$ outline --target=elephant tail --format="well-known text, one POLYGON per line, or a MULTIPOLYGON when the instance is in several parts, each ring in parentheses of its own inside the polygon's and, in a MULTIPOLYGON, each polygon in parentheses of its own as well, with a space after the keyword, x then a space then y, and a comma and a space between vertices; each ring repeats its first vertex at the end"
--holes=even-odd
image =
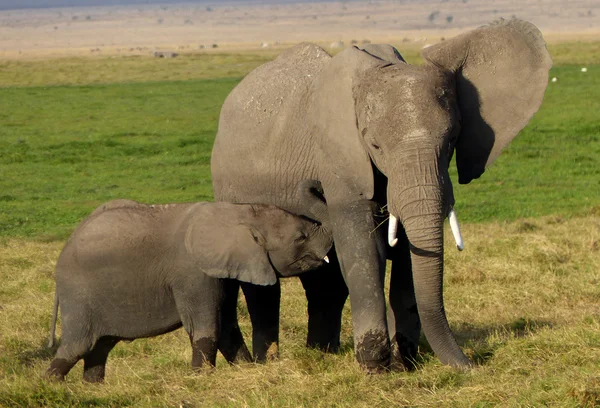
POLYGON ((49 341, 47 347, 49 348, 53 348, 55 344, 55 337, 56 325, 58 314, 59 300, 57 291, 56 290, 55 295, 53 313, 53 315, 50 327, 50 332, 49 341))

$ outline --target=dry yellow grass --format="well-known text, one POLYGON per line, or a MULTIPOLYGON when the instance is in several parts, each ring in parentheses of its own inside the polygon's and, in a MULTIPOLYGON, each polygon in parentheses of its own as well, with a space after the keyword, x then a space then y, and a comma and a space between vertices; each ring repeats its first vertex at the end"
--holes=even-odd
MULTIPOLYGON (((229 366, 220 358, 217 368, 212 374, 194 374, 189 367, 190 351, 187 336, 182 330, 156 338, 119 344, 109 357, 106 383, 102 385, 83 384, 81 363, 71 372, 65 384, 48 383, 41 377, 52 355, 44 347, 47 337, 54 291, 53 266, 63 244, 7 239, 0 248, 0 406, 163 406, 168 407, 223 406, 382 406, 386 405, 425 406, 593 406, 600 403, 600 274, 600 220, 596 213, 582 218, 547 217, 507 223, 463 225, 467 249, 459 254, 447 240, 446 303, 448 316, 461 345, 479 366, 469 371, 459 371, 440 365, 423 341, 420 370, 412 373, 391 373, 373 376, 364 375, 354 361, 349 309, 344 314, 342 354, 328 355, 303 348, 306 331, 306 302, 298 279, 284 280, 283 285, 281 360, 264 365, 229 366)), ((241 325, 247 339, 250 329, 248 314, 240 303, 241 325)))

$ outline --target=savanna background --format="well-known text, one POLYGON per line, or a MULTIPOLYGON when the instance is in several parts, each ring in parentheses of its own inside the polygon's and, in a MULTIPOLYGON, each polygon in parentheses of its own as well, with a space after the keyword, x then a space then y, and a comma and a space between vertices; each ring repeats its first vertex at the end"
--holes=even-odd
MULTIPOLYGON (((121 5, 101 0, 0 1, 0 407, 81 406, 150 406, 179 407, 220 406, 600 406, 600 115, 600 3, 592 1, 431 0, 376 1, 163 2, 121 5), (327 355, 305 348, 306 305, 299 279, 282 281, 281 360, 262 365, 229 366, 220 357, 215 372, 198 374, 189 369, 191 354, 187 335, 181 330, 160 337, 119 344, 109 357, 105 385, 82 384, 82 363, 74 368, 63 384, 48 382, 42 377, 54 351, 46 348, 54 291, 54 265, 63 244, 75 226, 96 206, 115 197, 155 203, 212 200, 210 154, 222 101, 244 75, 298 41, 315 41, 334 53, 353 43, 386 42, 395 45, 410 63, 420 64, 420 48, 498 18, 515 16, 529 20, 542 29, 555 64, 541 110, 481 179, 460 187, 453 169, 456 203, 466 243, 465 252, 457 253, 449 235, 446 252, 445 300, 448 317, 461 346, 478 366, 462 372, 441 365, 423 340, 418 371, 366 376, 354 361, 349 304, 344 315, 341 354, 327 355), (179 52, 177 58, 153 58, 156 50, 179 52)), ((242 301, 238 306, 243 332, 249 340, 251 327, 242 301)))

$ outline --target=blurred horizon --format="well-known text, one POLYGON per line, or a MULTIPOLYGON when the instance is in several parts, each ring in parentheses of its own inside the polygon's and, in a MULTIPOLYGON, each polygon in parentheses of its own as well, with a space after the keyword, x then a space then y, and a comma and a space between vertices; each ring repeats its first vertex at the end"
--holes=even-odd
POLYGON ((224 1, 218 0, 0 0, 0 10, 36 9, 41 8, 56 8, 79 7, 125 6, 128 5, 147 5, 170 4, 196 3, 210 5, 218 6, 224 3, 255 4, 294 3, 302 2, 307 3, 329 2, 331 0, 228 0, 224 1))

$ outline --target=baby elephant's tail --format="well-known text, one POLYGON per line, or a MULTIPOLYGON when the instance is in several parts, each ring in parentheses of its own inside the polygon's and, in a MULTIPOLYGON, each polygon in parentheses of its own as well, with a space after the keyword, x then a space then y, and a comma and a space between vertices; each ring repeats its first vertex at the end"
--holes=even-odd
POLYGON ((51 324, 50 329, 50 333, 48 345, 48 349, 54 347, 55 343, 55 335, 56 325, 58 314, 59 300, 57 290, 55 293, 55 299, 54 304, 53 315, 51 324))

